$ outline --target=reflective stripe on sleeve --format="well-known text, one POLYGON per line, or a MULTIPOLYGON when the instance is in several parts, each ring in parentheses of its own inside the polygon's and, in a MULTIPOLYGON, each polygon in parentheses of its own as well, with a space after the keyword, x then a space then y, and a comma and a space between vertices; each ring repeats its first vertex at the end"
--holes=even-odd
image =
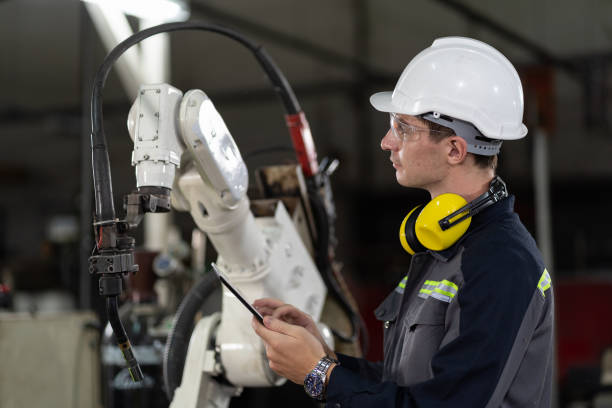
POLYGON ((551 286, 551 278, 546 268, 544 270, 538 283, 538 288, 540 291, 543 297, 545 297, 545 291, 549 289, 551 286))
POLYGON ((430 296, 438 300, 444 301, 448 303, 454 298, 458 290, 458 286, 454 283, 445 279, 444 280, 438 281, 426 280, 423 285, 419 292, 418 296, 426 300, 430 296))
POLYGON ((407 280, 407 276, 405 276, 399 283, 397 287, 396 286, 395 291, 401 294, 405 293, 404 292, 407 280))
POLYGON ((430 296, 438 300, 450 303, 452 297, 446 296, 446 295, 435 292, 430 295, 430 296))

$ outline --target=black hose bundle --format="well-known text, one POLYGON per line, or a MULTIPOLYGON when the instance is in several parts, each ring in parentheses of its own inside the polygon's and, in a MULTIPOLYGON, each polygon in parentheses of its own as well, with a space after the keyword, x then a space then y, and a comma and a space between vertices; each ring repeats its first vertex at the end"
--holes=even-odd
POLYGON ((327 211, 321 197, 315 189, 309 189, 309 197, 315 224, 317 238, 316 247, 315 262, 328 289, 330 294, 349 317, 352 325, 352 333, 348 335, 341 333, 334 329, 332 329, 333 334, 343 341, 348 342, 354 342, 358 340, 361 334, 362 341, 361 346, 362 352, 366 353, 369 341, 364 323, 358 311, 354 309, 344 293, 337 278, 334 274, 330 259, 329 252, 330 231, 329 218, 327 211))
POLYGON ((194 319, 207 297, 211 295, 220 285, 219 280, 214 273, 206 273, 201 280, 196 283, 189 291, 179 306, 174 317, 170 333, 167 338, 163 358, 163 374, 165 390, 169 400, 171 401, 175 391, 181 382, 185 361, 190 339, 194 326, 194 319))

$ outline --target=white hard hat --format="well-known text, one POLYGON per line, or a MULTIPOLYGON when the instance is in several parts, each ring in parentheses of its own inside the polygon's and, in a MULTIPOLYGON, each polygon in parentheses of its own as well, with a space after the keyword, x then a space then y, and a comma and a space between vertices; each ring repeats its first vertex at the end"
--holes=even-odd
POLYGON ((505 56, 489 45, 477 40, 461 37, 446 37, 435 40, 432 45, 415 56, 402 73, 393 92, 380 92, 371 96, 370 102, 378 111, 399 113, 416 116, 425 114, 437 118, 446 116, 468 122, 476 127, 488 139, 509 140, 523 138, 527 133, 527 127, 522 123, 523 109, 523 92, 519 77, 515 69, 505 56))

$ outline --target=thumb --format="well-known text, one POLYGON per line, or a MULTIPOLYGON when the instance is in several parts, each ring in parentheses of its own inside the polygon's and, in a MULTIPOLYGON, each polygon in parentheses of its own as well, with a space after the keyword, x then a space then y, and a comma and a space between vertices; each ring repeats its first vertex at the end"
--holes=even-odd
POLYGON ((296 326, 285 322, 280 319, 271 317, 272 316, 267 316, 263 318, 265 327, 273 331, 284 334, 288 335, 292 335, 296 326))

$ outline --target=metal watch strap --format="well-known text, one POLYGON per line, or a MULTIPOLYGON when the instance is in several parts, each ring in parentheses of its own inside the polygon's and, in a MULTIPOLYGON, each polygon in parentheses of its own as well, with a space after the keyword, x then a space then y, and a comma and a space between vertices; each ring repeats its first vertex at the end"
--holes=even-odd
MULTIPOLYGON (((323 356, 317 364, 313 370, 313 372, 317 373, 320 377, 324 385, 327 381, 327 373, 330 366, 334 363, 338 365, 341 363, 338 360, 334 359, 329 356, 323 356)), ((326 388, 325 386, 322 393, 318 399, 321 400, 325 399, 326 388)))
POLYGON ((327 372, 332 363, 335 361, 328 356, 325 356, 321 358, 321 359, 317 364, 313 370, 314 371, 315 371, 321 375, 323 380, 326 378, 327 372))

